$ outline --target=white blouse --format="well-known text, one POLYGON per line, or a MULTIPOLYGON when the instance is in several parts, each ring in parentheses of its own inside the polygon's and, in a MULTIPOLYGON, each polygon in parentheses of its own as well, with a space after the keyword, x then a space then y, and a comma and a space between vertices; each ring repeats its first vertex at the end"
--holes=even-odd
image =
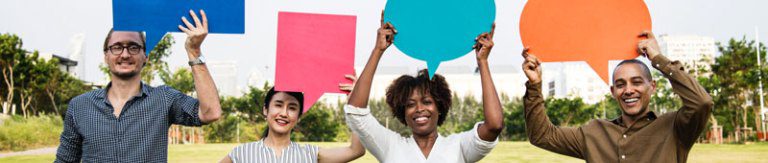
POLYGON ((477 162, 487 155, 498 143, 498 138, 491 142, 483 140, 479 137, 477 130, 479 125, 484 122, 477 122, 474 128, 470 130, 445 137, 439 135, 428 157, 424 157, 413 137, 404 137, 399 134, 384 127, 373 116, 368 108, 359 108, 349 105, 345 105, 346 121, 351 130, 359 136, 361 141, 365 148, 381 162, 388 163, 401 163, 405 162, 414 163, 445 163, 468 162, 477 162))

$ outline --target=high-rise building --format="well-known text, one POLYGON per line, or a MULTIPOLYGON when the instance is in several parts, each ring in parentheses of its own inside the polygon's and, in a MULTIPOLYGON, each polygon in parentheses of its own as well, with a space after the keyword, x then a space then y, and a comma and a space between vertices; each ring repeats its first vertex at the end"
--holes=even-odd
POLYGON ((580 97, 586 104, 593 104, 599 102, 604 99, 605 95, 610 93, 610 88, 597 74, 590 66, 583 62, 560 62, 556 63, 546 63, 542 64, 542 93, 545 98, 573 98, 580 97))
POLYGON ((706 70, 711 69, 710 65, 714 63, 714 58, 718 51, 714 38, 694 35, 661 35, 658 37, 658 41, 662 54, 672 60, 677 60, 686 65, 686 69, 696 71, 700 67, 706 70))

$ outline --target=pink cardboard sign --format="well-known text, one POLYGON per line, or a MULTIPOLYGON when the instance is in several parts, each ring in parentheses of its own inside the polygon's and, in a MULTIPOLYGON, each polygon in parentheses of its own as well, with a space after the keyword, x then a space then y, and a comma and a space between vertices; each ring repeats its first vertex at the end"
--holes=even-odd
POLYGON ((356 22, 356 16, 319 14, 288 12, 278 12, 278 23, 275 89, 279 91, 304 92, 304 112, 308 111, 311 106, 325 93, 346 93, 339 89, 339 83, 352 83, 343 75, 354 74, 354 62, 356 22))

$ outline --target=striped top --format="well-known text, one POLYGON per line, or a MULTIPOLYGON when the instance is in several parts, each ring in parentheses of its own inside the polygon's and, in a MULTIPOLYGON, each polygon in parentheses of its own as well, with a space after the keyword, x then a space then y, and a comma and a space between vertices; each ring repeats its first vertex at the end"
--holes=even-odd
POLYGON ((233 163, 311 163, 318 163, 318 155, 319 147, 314 145, 305 144, 304 146, 290 141, 290 145, 282 151, 282 156, 278 158, 272 149, 264 144, 262 140, 255 142, 247 143, 234 148, 228 155, 233 163))

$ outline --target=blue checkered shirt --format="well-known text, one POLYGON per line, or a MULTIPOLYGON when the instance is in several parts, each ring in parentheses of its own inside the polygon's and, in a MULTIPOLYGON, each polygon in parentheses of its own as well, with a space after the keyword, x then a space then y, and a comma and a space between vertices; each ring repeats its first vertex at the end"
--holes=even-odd
POLYGON ((111 86, 111 82, 106 88, 92 91, 76 97, 70 101, 65 117, 64 126, 56 156, 55 162, 147 162, 167 162, 168 129, 171 124, 178 124, 192 126, 199 126, 203 124, 198 116, 199 101, 167 86, 153 87, 141 83, 141 92, 126 102, 119 117, 114 116, 112 106, 107 98, 107 89, 111 86))

